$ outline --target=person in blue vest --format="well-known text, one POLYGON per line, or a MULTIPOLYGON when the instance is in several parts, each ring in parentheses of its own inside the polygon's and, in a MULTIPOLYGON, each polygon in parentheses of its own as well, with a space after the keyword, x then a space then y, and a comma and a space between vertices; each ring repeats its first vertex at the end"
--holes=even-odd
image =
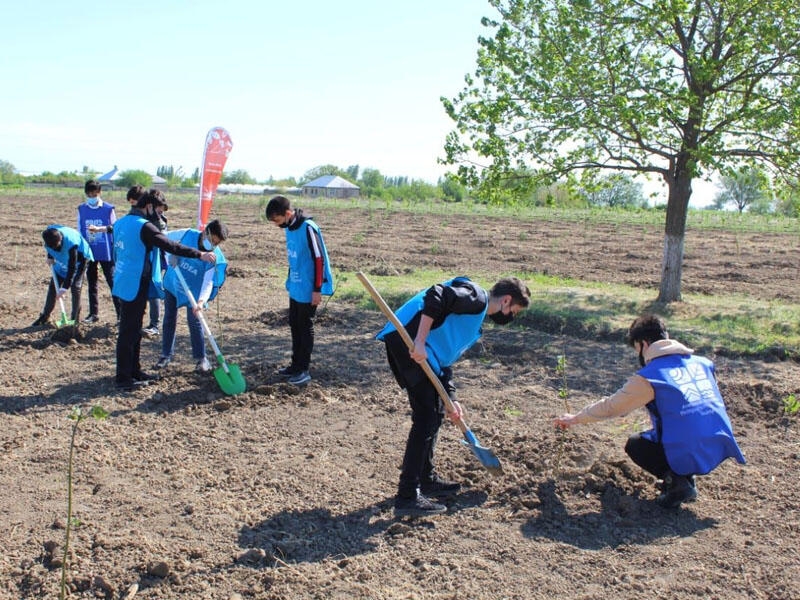
POLYGON ((38 318, 33 322, 32 327, 39 327, 47 324, 57 300, 61 298, 70 290, 72 305, 70 318, 77 323, 80 315, 82 283, 87 264, 93 260, 93 255, 90 246, 77 230, 64 226, 55 224, 47 227, 42 233, 46 254, 46 261, 51 270, 55 272, 58 288, 56 289, 52 276, 48 275, 49 283, 44 307, 38 318))
POLYGON ((279 370, 279 374, 295 385, 306 385, 311 379, 309 370, 314 341, 314 319, 322 295, 332 295, 334 291, 334 282, 327 250, 319 226, 300 209, 292 209, 289 200, 283 196, 274 196, 266 206, 266 216, 268 220, 285 231, 289 268, 285 286, 289 295, 289 320, 292 342, 291 364, 279 370))
POLYGON ((657 503, 666 508, 675 508, 698 497, 695 476, 708 474, 729 456, 744 465, 745 460, 733 434, 731 424, 716 380, 714 365, 709 359, 694 355, 693 350, 670 338, 664 320, 657 315, 647 314, 634 320, 629 329, 628 341, 638 355, 641 368, 612 396, 589 405, 576 414, 565 414, 555 419, 555 425, 565 429, 578 424, 595 422, 627 414, 638 408, 647 407, 653 429, 629 437, 624 449, 633 462, 662 481, 657 503))
POLYGON ((412 424, 406 443, 397 493, 394 503, 395 516, 421 516, 438 514, 446 511, 446 506, 430 499, 452 496, 460 491, 460 483, 443 480, 435 470, 434 457, 438 434, 445 412, 445 405, 420 365, 427 360, 453 401, 454 414, 449 419, 460 419, 464 412, 456 400, 451 368, 455 361, 481 337, 483 319, 488 316, 495 324, 505 325, 530 304, 530 289, 516 277, 500 279, 488 292, 467 277, 457 277, 420 291, 397 310, 396 315, 414 341, 414 350, 410 351, 393 325, 389 322, 375 337, 385 343, 389 365, 397 382, 406 392, 410 403, 412 424))
POLYGON ((206 356, 204 333, 198 314, 205 306, 215 298, 220 288, 224 284, 227 262, 218 245, 228 238, 228 227, 216 219, 209 222, 202 232, 196 229, 185 229, 168 232, 167 237, 184 245, 204 251, 214 252, 216 256, 215 264, 205 263, 200 260, 169 255, 167 268, 163 283, 165 293, 162 346, 161 355, 154 369, 163 369, 173 360, 178 307, 186 307, 187 320, 193 357, 196 363, 195 370, 204 373, 210 372, 212 368, 206 356), (181 273, 197 304, 197 309, 193 310, 191 304, 176 273, 179 268, 181 273))
POLYGON ((167 238, 149 219, 157 207, 167 204, 164 195, 160 190, 150 189, 138 199, 136 206, 116 222, 114 227, 115 249, 115 268, 113 294, 120 299, 120 319, 116 349, 116 386, 124 392, 148 383, 156 377, 142 371, 140 361, 141 331, 144 314, 153 285, 161 287, 161 270, 159 249, 178 256, 198 259, 213 264, 217 258, 214 253, 183 245, 167 238))
MULTIPOLYGON (((116 220, 115 207, 111 204, 103 201, 101 197, 101 184, 95 180, 90 180, 85 183, 84 188, 86 199, 77 209, 77 218, 78 230, 82 236, 90 245, 94 258, 88 265, 86 271, 86 279, 88 287, 89 313, 82 323, 89 324, 99 321, 98 269, 99 265, 110 291, 113 286, 114 263, 113 258, 113 226, 116 220)), ((112 295, 116 318, 119 319, 119 301, 112 295)))

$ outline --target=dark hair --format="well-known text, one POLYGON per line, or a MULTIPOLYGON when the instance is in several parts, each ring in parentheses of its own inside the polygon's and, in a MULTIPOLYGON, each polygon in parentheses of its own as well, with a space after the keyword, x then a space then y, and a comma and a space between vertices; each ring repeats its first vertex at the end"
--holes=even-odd
POLYGON ((273 217, 278 215, 282 216, 285 215, 286 211, 291 209, 290 201, 284 196, 279 195, 272 198, 269 202, 266 208, 266 217, 269 221, 273 217))
POLYGON ((636 342, 647 342, 651 345, 654 341, 669 339, 665 321, 660 317, 654 314, 645 314, 635 319, 629 329, 627 336, 627 343, 633 347, 636 342))
POLYGON ((154 208, 160 206, 168 206, 163 192, 154 188, 151 188, 145 192, 137 201, 136 208, 142 209, 149 205, 153 206, 154 208))
POLYGON ((206 225, 205 230, 209 235, 213 235, 220 239, 220 241, 225 241, 228 237, 228 227, 220 221, 218 219, 214 219, 206 225))
POLYGON ((530 290, 521 280, 515 277, 511 277, 501 279, 490 289, 490 296, 497 297, 508 295, 512 296, 512 304, 527 308, 530 303, 530 290))
POLYGON ((101 183, 93 179, 86 181, 84 188, 85 194, 87 195, 92 192, 98 192, 102 190, 101 183))
POLYGON ((62 242, 63 237, 60 231, 54 228, 46 228, 42 233, 42 237, 45 245, 53 250, 57 250, 62 242))
POLYGON ((145 191, 144 187, 138 184, 133 186, 128 190, 126 198, 130 203, 131 200, 135 200, 137 201, 144 195, 145 191))

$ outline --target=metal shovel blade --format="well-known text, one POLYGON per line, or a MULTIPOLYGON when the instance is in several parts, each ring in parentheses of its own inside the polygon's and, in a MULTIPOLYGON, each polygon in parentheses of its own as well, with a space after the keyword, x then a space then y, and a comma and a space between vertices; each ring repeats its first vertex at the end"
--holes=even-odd
POLYGON ((498 475, 502 473, 502 466, 496 455, 489 449, 480 445, 477 439, 470 429, 466 429, 463 433, 465 439, 461 440, 463 444, 469 447, 484 467, 492 473, 498 475))
POLYGON ((218 383, 221 390, 228 395, 236 395, 242 393, 246 390, 246 382, 238 365, 226 363, 221 357, 218 357, 219 366, 214 369, 213 374, 218 383))

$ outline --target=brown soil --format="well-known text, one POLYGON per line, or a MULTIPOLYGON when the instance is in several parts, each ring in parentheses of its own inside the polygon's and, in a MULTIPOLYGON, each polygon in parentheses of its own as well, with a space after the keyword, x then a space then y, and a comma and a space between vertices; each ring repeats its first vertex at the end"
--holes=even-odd
MULTIPOLYGON (((131 394, 118 394, 113 387, 115 326, 107 289, 103 290, 100 324, 81 327, 81 339, 61 346, 48 331, 27 328, 39 312, 48 280, 38 233, 49 222, 73 223, 77 201, 4 197, 3 222, 7 238, 0 305, 0 407, 5 414, 0 440, 0 598, 53 598, 58 596, 66 516, 66 477, 73 405, 103 405, 110 419, 81 422, 75 446, 74 515, 68 583, 73 598, 121 598, 138 587, 135 599, 318 599, 741 598, 800 598, 798 493, 800 452, 797 417, 783 416, 781 399, 800 390, 797 363, 715 356, 721 385, 748 466, 727 462, 699 482, 699 500, 679 510, 665 511, 654 504, 655 482, 627 459, 622 448, 628 434, 645 423, 645 414, 557 435, 551 418, 564 410, 555 358, 567 348, 569 404, 577 408, 616 389, 635 368, 634 356, 618 341, 571 337, 530 326, 503 330, 487 327, 482 341, 455 366, 459 395, 474 433, 502 460, 504 474, 493 478, 460 443, 456 428, 443 427, 437 459, 441 473, 465 484, 445 515, 431 519, 395 520, 390 509, 409 420, 406 399, 391 377, 382 346, 371 338, 384 322, 377 312, 360 310, 354 301, 336 295, 319 313, 311 384, 300 390, 281 382, 275 372, 290 356, 283 275, 285 259, 281 232, 262 220, 259 204, 218 199, 215 209, 234 233, 224 248, 231 261, 230 277, 209 317, 228 360, 242 367, 249 391, 227 398, 211 377, 194 374, 184 322, 178 327, 178 358, 163 380, 131 394)), ((315 208, 337 272, 393 273, 428 266, 488 279, 504 271, 539 271, 597 281, 621 281, 658 288, 661 229, 583 226, 579 224, 315 208)), ((798 236, 696 232, 688 231, 683 290, 783 299, 796 296, 798 236)), ((170 227, 193 225, 194 206, 170 201, 170 227)), ((147 367, 158 359, 159 341, 144 340, 142 356, 147 367)))

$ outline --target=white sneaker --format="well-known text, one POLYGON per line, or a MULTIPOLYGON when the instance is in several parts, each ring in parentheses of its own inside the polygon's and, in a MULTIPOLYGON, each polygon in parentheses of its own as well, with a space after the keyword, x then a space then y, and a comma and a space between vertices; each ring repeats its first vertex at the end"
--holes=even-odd
POLYGON ((212 367, 207 358, 203 358, 203 359, 197 362, 195 371, 205 373, 212 371, 212 367))

